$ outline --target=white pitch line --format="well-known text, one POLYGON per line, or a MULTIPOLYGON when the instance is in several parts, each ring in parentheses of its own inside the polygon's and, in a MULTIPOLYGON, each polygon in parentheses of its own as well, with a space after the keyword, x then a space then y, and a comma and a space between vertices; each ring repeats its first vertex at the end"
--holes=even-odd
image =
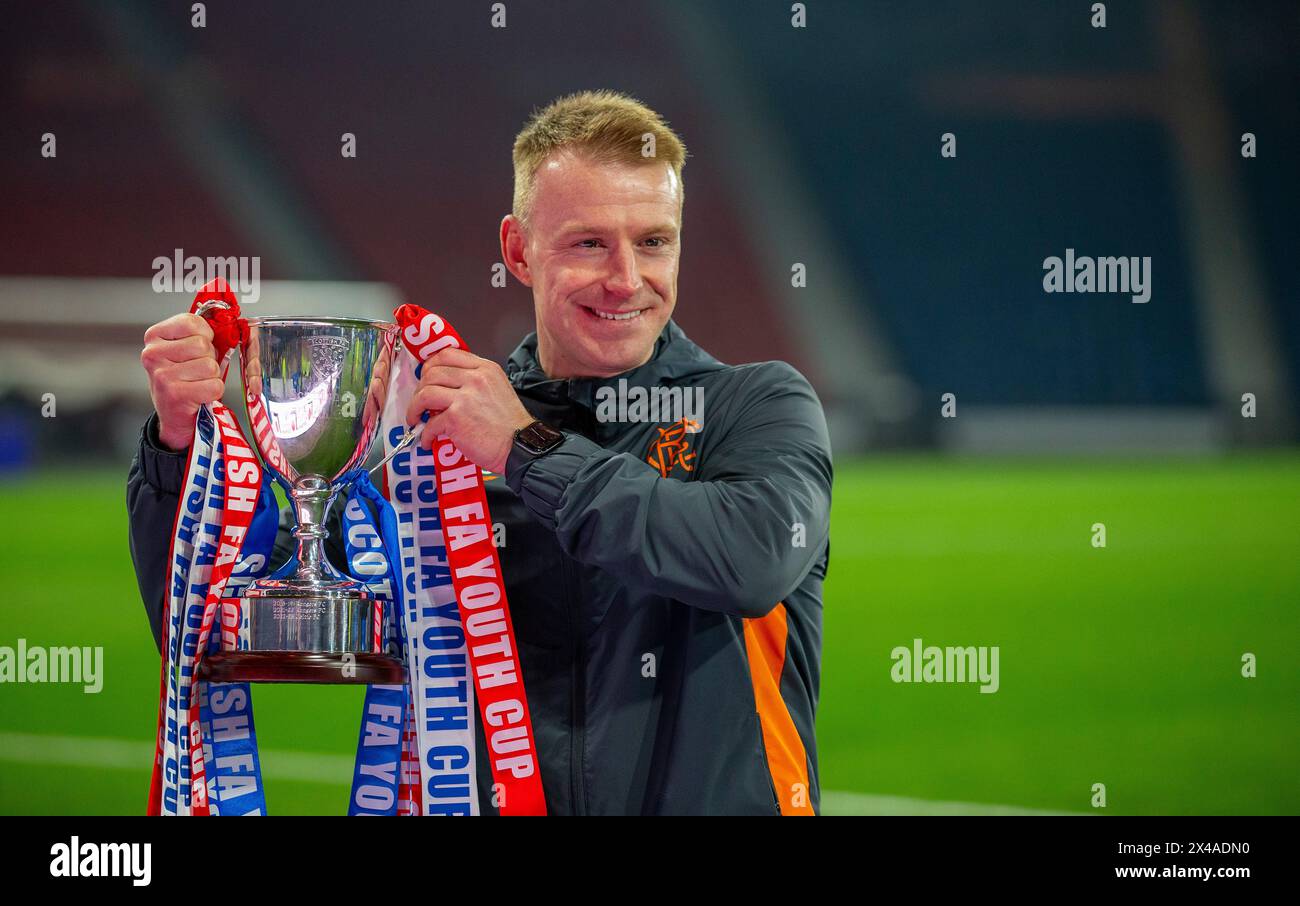
POLYGON ((917 816, 1011 816, 1088 815, 1083 812, 1040 810, 999 804, 930 800, 884 795, 865 794, 853 792, 823 790, 821 799, 822 813, 826 815, 917 816))
MULTIPOLYGON (((0 762, 134 770, 150 770, 154 746, 150 743, 104 738, 8 733, 0 733, 0 762)), ((354 765, 351 758, 335 755, 276 750, 265 750, 260 753, 264 776, 298 781, 345 785, 350 783, 354 765)))
MULTIPOLYGON (((0 733, 0 761, 48 766, 86 767, 146 771, 150 768, 153 755, 152 743, 106 738, 16 733, 0 733)), ((995 804, 930 800, 842 791, 825 790, 822 794, 822 810, 825 815, 945 816, 950 815, 1000 816, 1082 815, 1087 813, 1041 810, 995 804)), ((347 756, 268 749, 262 753, 263 770, 265 777, 344 786, 350 783, 354 761, 347 756)))

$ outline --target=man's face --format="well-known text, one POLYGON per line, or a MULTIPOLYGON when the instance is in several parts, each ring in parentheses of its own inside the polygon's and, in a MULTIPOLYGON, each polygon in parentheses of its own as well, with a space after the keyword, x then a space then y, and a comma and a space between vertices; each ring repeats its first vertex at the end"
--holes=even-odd
POLYGON ((560 151, 543 163, 535 176, 535 196, 528 227, 514 239, 517 258, 512 262, 510 231, 521 229, 511 216, 503 224, 503 250, 514 274, 533 289, 541 364, 551 378, 614 376, 646 362, 675 305, 680 248, 681 184, 668 164, 632 165, 594 162, 579 154, 560 151))

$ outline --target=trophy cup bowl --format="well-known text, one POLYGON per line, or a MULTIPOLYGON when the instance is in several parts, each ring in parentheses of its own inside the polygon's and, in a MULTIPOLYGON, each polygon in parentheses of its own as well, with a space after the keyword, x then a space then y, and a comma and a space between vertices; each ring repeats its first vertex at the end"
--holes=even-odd
POLYGON ((204 678, 222 683, 235 681, 399 684, 406 680, 400 660, 376 649, 376 637, 382 617, 382 605, 363 584, 337 571, 325 557, 326 515, 336 496, 359 477, 379 429, 397 333, 396 324, 362 319, 265 317, 249 319, 247 337, 239 349, 247 412, 259 457, 286 492, 294 515, 298 557, 275 575, 255 581, 242 598, 249 617, 249 650, 213 652, 203 661, 204 678))

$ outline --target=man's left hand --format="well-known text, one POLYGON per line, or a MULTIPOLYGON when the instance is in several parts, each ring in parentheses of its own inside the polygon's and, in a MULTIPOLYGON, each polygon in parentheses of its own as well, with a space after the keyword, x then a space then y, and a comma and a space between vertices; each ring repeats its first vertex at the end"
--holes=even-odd
POLYGON ((414 426, 426 410, 431 413, 419 439, 420 446, 431 450, 434 439, 446 435, 466 457, 484 469, 502 475, 516 432, 534 420, 523 406, 501 367, 493 362, 457 348, 440 350, 424 362, 418 389, 412 398, 406 414, 407 423, 414 426))

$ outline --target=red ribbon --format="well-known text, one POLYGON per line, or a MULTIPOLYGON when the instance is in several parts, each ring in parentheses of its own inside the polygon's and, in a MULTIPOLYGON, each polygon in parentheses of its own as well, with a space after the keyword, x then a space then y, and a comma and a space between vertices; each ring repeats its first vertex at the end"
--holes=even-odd
POLYGON ((203 314, 203 318, 209 323, 214 335, 213 342, 219 362, 223 361, 227 353, 238 346, 247 335, 247 324, 241 316, 239 303, 231 288, 223 278, 217 277, 202 287, 195 297, 190 312, 195 314, 201 306, 211 301, 225 302, 227 309, 216 305, 203 314))
MULTIPOLYGON (((494 782, 504 793, 498 809, 502 815, 546 815, 546 810, 533 731, 515 637, 480 468, 466 458, 450 439, 442 436, 433 441, 438 503, 450 572, 466 641, 494 782)), ((469 349, 456 331, 438 315, 408 303, 394 312, 405 346, 421 363, 443 348, 469 349)))

